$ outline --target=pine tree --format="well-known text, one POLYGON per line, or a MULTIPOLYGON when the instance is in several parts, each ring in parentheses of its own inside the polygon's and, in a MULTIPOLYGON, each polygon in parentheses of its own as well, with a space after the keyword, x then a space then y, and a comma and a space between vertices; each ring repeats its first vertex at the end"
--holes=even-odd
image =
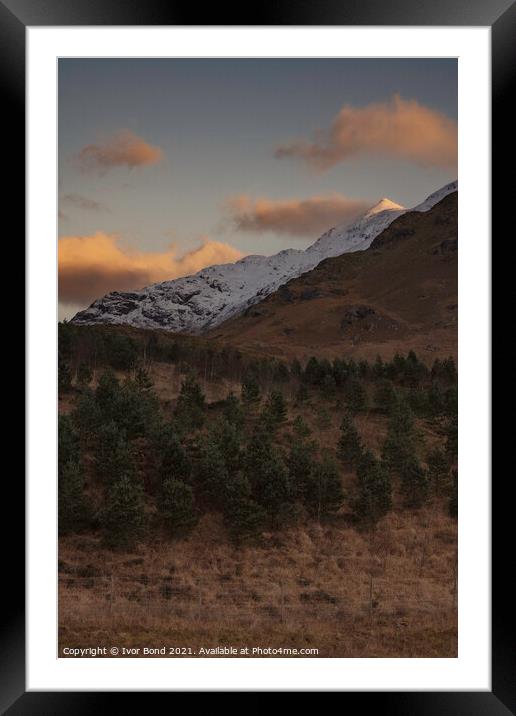
POLYGON ((153 390, 153 383, 149 375, 148 371, 144 368, 140 366, 136 371, 135 382, 138 389, 141 393, 147 393, 153 390))
POLYGON ((235 473, 241 469, 243 459, 241 443, 241 432, 235 425, 230 423, 226 420, 222 420, 213 426, 210 433, 210 439, 218 449, 223 458, 228 473, 235 473))
POLYGON ((77 373, 77 381, 78 385, 83 387, 89 385, 92 379, 92 373, 90 367, 85 363, 81 363, 78 368, 77 373))
POLYGON ((456 387, 451 387, 446 390, 444 398, 444 413, 448 416, 452 418, 458 415, 458 392, 456 387))
POLYGON ((228 472, 223 454, 217 445, 213 440, 208 440, 203 445, 201 449, 201 453, 195 469, 195 480, 199 490, 200 494, 204 496, 213 507, 222 508, 224 501, 224 493, 228 480, 228 472))
POLYGON ((71 388, 71 372, 70 368, 69 363, 59 356, 58 361, 58 388, 59 392, 68 392, 71 388))
POLYGON ((302 374, 302 367, 298 359, 294 358, 292 361, 291 365, 290 370, 291 375, 296 378, 300 378, 302 374))
POLYGON ((288 382, 290 379, 290 375, 288 367, 284 362, 280 361, 280 362, 275 363, 273 371, 273 379, 275 382, 284 383, 288 382))
POLYGON ((75 409, 72 414, 72 419, 83 440, 89 443, 94 442, 99 429, 103 421, 103 417, 100 409, 98 405, 94 393, 90 390, 88 390, 80 396, 75 409))
POLYGON ((348 376, 347 364, 344 360, 336 358, 333 362, 332 371, 334 381, 338 389, 343 387, 348 376))
POLYGON ((177 429, 185 433, 202 427, 205 417, 205 398, 199 384, 191 374, 183 380, 180 392, 174 413, 177 429))
POLYGON ((138 354, 138 348, 136 343, 131 337, 117 333, 105 335, 104 340, 108 361, 112 368, 119 370, 129 370, 133 368, 136 362, 138 354))
POLYGON ((401 487, 404 497, 405 504, 409 507, 419 507, 427 500, 429 489, 428 475, 416 456, 410 455, 405 458, 400 471, 401 487))
POLYGON ((120 384, 113 371, 109 370, 102 374, 95 392, 96 403, 101 412, 103 420, 115 420, 118 414, 118 403, 120 392, 120 384))
POLYGON ((110 487, 106 505, 101 515, 101 520, 105 543, 114 548, 121 548, 130 549, 140 540, 143 534, 145 523, 145 517, 143 499, 143 491, 141 485, 125 474, 110 487))
POLYGON ((84 483, 82 471, 79 464, 70 459, 69 461, 60 466, 58 477, 58 528, 60 534, 66 534, 71 532, 78 531, 85 526, 88 515, 87 503, 84 494, 84 483))
POLYGON ((254 372, 248 372, 244 377, 242 381, 241 392, 241 396, 243 403, 247 405, 249 408, 260 403, 260 387, 256 376, 254 372))
POLYGON ((250 483, 244 475, 238 473, 230 477, 224 493, 225 502, 224 507, 224 521, 233 540, 239 542, 253 538, 264 528, 266 519, 265 511, 253 498, 250 483))
POLYGON ((239 429, 243 428, 245 415, 240 401, 236 395, 232 392, 230 392, 227 397, 224 403, 223 414, 226 421, 239 429))
POLYGON ((292 427, 294 436, 297 440, 303 440, 311 435, 311 430, 307 424, 302 417, 298 414, 292 423, 292 427))
POLYGON ((414 452, 416 437, 414 418, 409 406, 405 401, 398 401, 392 409, 389 424, 387 436, 383 446, 382 455, 382 459, 391 471, 399 472, 403 464, 414 452))
POLYGON ((336 393, 336 384, 335 379, 332 372, 327 372, 324 376, 321 383, 321 387, 324 397, 328 398, 332 398, 336 393))
POLYGON ((121 432, 118 426, 113 420, 104 424, 99 428, 95 448, 95 467, 98 477, 106 484, 112 484, 120 480, 122 476, 134 477, 135 471, 134 459, 130 447, 125 438, 125 433, 121 432))
POLYGON ((303 382, 299 386, 296 396, 296 401, 298 404, 303 403, 307 401, 309 397, 309 393, 307 387, 303 382))
POLYGON ((158 405, 152 393, 146 390, 142 391, 134 380, 127 379, 120 388, 116 404, 116 411, 114 417, 121 431, 126 435, 127 439, 131 440, 138 437, 143 437, 149 431, 150 425, 158 411, 158 405))
POLYGON ((456 414, 450 418, 446 426, 445 434, 446 436, 446 454, 450 463, 452 464, 456 463, 458 456, 458 422, 456 414))
POLYGON ((445 393, 439 381, 433 380, 427 392, 427 397, 426 402, 429 416, 437 416, 442 415, 445 410, 446 404, 446 398, 445 393))
POLYGON ((388 470, 374 455, 370 450, 366 450, 360 458, 357 469, 357 492, 354 502, 355 514, 360 522, 371 527, 392 508, 392 488, 388 470))
POLYGON ((279 426, 287 420, 287 407, 282 393, 278 391, 273 391, 268 396, 263 410, 262 417, 269 429, 273 430, 279 426))
POLYGON ((70 415, 60 415, 58 419, 58 467, 66 465, 71 462, 75 464, 79 463, 79 438, 72 421, 70 415))
POLYGON ((425 365, 425 364, 420 361, 412 349, 407 355, 404 367, 404 382, 410 386, 417 386, 428 376, 428 370, 425 365))
POLYGON ((337 455, 343 464, 349 468, 356 467, 363 451, 363 445, 359 434, 354 424, 350 415, 345 415, 341 424, 341 435, 337 447, 337 455))
POLYGON ((457 518, 458 514, 458 473, 456 469, 452 470, 451 493, 449 500, 448 508, 450 516, 457 518))
POLYGON ((341 478, 335 463, 331 458, 325 457, 322 462, 315 464, 309 478, 308 488, 306 494, 306 505, 311 514, 317 518, 320 523, 322 518, 335 513, 339 509, 343 502, 344 496, 341 478))
POLYGON ((330 413, 325 405, 320 405, 317 409, 316 413, 317 417, 317 425, 320 430, 326 430, 330 428, 332 423, 331 421, 331 417, 330 413))
POLYGON ((374 397, 374 401, 377 409, 383 413, 388 414, 390 413, 396 403, 396 392, 391 381, 387 379, 380 379, 377 384, 374 397))
POLYGON ((180 480, 170 478, 163 481, 161 497, 159 505, 160 512, 167 530, 174 536, 184 535, 189 530, 197 523, 197 517, 194 505, 194 500, 193 491, 191 487, 180 480))
POLYGON ((170 425, 166 425, 157 437, 157 441, 155 449, 157 454, 158 474, 162 483, 167 479, 171 478, 188 483, 191 475, 192 466, 188 454, 182 445, 178 435, 170 425))
POLYGON ((316 463, 314 456, 317 445, 313 442, 308 442, 305 438, 292 442, 291 448, 287 460, 287 465, 292 499, 305 499, 311 485, 316 463))
POLYGON ((287 469, 281 452, 273 446, 268 436, 262 432, 258 432, 253 437, 246 450, 245 463, 245 473, 251 485, 254 497, 267 513, 271 521, 275 521, 280 514, 285 512, 289 502, 290 494, 290 488, 287 469))
POLYGON ((373 370, 374 376, 378 379, 382 379, 385 375, 386 371, 386 367, 380 355, 377 355, 374 363, 373 370))
POLYGON ((445 452, 439 448, 435 448, 427 455, 428 475, 431 488, 436 495, 442 495, 448 487, 449 483, 449 467, 447 458, 445 452))
POLYGON ((322 379, 322 376, 320 367, 319 362, 316 357, 312 356, 308 361, 306 365, 304 370, 303 377, 304 381, 310 385, 319 385, 322 379))
POLYGON ((366 408, 366 392, 361 382, 354 378, 352 378, 347 381, 345 388, 345 398, 349 412, 354 415, 366 408))

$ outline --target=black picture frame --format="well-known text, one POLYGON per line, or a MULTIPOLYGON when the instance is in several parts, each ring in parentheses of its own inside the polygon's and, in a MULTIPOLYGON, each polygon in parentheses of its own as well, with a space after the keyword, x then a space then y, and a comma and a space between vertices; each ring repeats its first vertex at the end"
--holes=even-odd
MULTIPOLYGON (((203 25, 317 25, 490 26, 492 33, 492 129, 494 138, 492 156, 493 188, 492 193, 493 235, 498 232, 506 212, 513 204, 511 153, 512 116, 508 109, 510 83, 515 62, 516 6, 512 0, 418 0, 362 1, 328 0, 276 0, 249 8, 248 13, 213 5, 202 10, 203 25)), ((5 173, 8 177, 9 213, 18 218, 25 215, 25 31, 28 26, 107 25, 198 25, 199 9, 188 3, 152 0, 0 0, 0 82, 3 99, 4 149, 5 173)), ((516 713, 516 651, 511 640, 515 619, 514 599, 507 583, 511 572, 507 558, 507 545, 511 544, 512 529, 509 494, 511 475, 508 471, 493 483, 492 688, 492 692, 342 692, 345 707, 350 707, 358 697, 362 704, 381 713, 453 715, 502 715, 516 713)), ((16 463, 4 485, 10 491, 3 510, 14 518, 4 538, 4 588, 1 592, 7 604, 2 611, 0 639, 0 710, 13 716, 24 714, 79 714, 120 707, 118 699, 129 696, 131 709, 140 705, 149 709, 149 698, 156 693, 25 692, 24 485, 16 463)), ((24 244, 18 233, 19 247, 24 244)), ((20 295, 18 313, 23 301, 20 295)))

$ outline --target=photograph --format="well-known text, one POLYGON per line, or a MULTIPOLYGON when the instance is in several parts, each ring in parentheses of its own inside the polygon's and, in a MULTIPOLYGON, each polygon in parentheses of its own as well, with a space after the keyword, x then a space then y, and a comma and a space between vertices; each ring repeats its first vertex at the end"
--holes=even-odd
POLYGON ((58 365, 58 658, 458 658, 458 62, 457 58, 60 57, 57 62, 58 365))

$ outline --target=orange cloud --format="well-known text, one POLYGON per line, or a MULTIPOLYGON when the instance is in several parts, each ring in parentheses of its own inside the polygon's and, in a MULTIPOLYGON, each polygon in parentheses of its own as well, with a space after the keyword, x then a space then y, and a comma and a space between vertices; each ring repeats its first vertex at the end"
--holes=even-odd
POLYGON ((66 303, 82 303, 89 302, 113 290, 134 290, 153 283, 192 274, 209 265, 232 262, 240 258, 242 254, 232 246, 204 238, 198 247, 178 257, 174 246, 164 252, 142 252, 127 250, 120 247, 117 236, 98 232, 89 236, 66 236, 61 238, 58 243, 59 281, 59 301, 66 303))
POLYGON ((231 219, 237 230, 255 232, 264 232, 269 231, 302 237, 307 236, 313 237, 335 225, 353 221, 370 206, 368 201, 351 199, 339 194, 334 194, 327 196, 317 196, 306 199, 280 200, 275 201, 261 198, 253 200, 244 195, 235 197, 228 201, 227 208, 231 219))
POLYGON ((161 148, 152 145, 128 130, 122 130, 102 144, 89 144, 80 151, 77 158, 80 167, 84 170, 96 170, 104 172, 111 168, 125 166, 129 169, 139 166, 151 165, 160 162, 164 156, 161 148))
POLYGON ((278 147, 275 153, 276 158, 301 157, 318 170, 325 170, 358 154, 375 154, 403 159, 427 166, 455 167, 457 162, 457 125, 445 115, 424 106, 413 100, 405 100, 396 94, 389 102, 372 104, 360 109, 343 105, 329 129, 316 132, 313 142, 301 141, 278 147))

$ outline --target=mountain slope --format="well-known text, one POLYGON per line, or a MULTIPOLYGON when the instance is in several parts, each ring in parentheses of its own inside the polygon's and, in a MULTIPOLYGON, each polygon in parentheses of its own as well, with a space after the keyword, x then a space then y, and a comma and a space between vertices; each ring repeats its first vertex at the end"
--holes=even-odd
POLYGON ((385 357, 399 350, 415 349, 421 355, 457 355, 457 192, 453 192, 425 212, 413 211, 400 215, 374 239, 368 249, 326 259, 310 272, 290 281, 257 305, 211 332, 211 336, 263 352, 289 356, 306 357, 314 353, 357 355, 372 358, 379 352, 385 357))
MULTIPOLYGON (((305 251, 289 249, 270 257, 260 256, 247 256, 236 263, 208 267, 194 275, 160 283, 133 292, 113 292, 97 300, 87 309, 80 312, 72 319, 74 323, 92 324, 97 323, 124 324, 142 328, 161 328, 176 332, 201 333, 217 326, 262 300, 288 281, 314 268, 324 259, 348 252, 363 251, 395 219, 408 210, 387 199, 383 199, 351 226, 340 226, 329 230, 305 251)), ((416 211, 426 211, 442 196, 456 189, 455 181, 424 201, 416 211)))

